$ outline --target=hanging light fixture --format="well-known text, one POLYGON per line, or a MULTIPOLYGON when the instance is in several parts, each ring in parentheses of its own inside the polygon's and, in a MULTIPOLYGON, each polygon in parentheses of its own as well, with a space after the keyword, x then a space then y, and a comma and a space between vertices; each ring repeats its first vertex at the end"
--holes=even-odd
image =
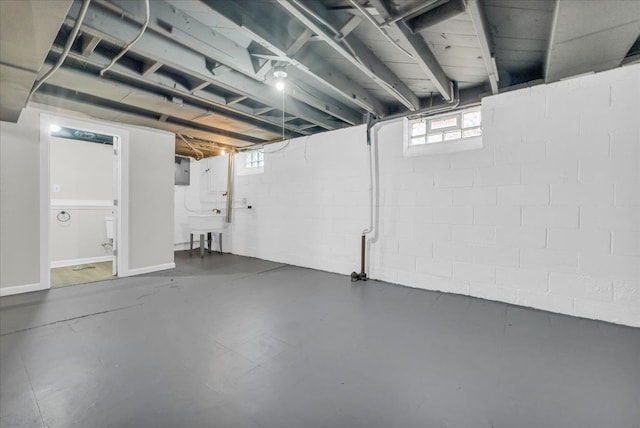
POLYGON ((287 74, 286 70, 284 66, 276 66, 273 73, 274 77, 278 78, 277 82, 276 83, 276 88, 281 91, 283 91, 285 87, 285 83, 284 80, 287 76, 287 74))

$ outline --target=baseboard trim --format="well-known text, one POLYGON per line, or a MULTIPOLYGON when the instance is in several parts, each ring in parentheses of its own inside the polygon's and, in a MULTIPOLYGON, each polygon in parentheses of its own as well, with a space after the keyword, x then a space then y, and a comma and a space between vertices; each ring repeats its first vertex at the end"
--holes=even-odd
POLYGON ((13 295, 36 291, 45 290, 49 287, 44 286, 40 283, 33 283, 35 284, 30 284, 14 286, 0 288, 0 297, 8 296, 13 295))
POLYGON ((168 263, 164 264, 133 269, 129 269, 126 275, 118 275, 121 276, 131 276, 145 274, 164 270, 173 269, 176 267, 175 263, 168 263))
POLYGON ((87 258, 66 260, 58 261, 53 261, 49 264, 51 268, 56 268, 72 266, 94 263, 109 261, 113 260, 113 255, 106 255, 108 256, 103 256, 87 258))

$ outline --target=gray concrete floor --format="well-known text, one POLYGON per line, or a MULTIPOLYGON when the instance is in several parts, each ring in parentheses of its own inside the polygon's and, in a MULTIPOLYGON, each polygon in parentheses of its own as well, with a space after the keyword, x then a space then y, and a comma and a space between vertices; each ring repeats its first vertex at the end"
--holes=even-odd
POLYGON ((0 302, 0 423, 1 427, 338 427, 635 428, 640 426, 640 330, 466 297, 412 289, 379 282, 351 283, 349 277, 236 256, 213 254, 202 259, 177 252, 175 270, 160 273, 3 298, 0 302))

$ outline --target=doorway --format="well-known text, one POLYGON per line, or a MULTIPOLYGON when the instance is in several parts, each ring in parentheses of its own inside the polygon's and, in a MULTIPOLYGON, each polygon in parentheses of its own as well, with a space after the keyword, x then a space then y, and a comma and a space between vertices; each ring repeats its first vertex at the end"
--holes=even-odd
POLYGON ((127 192, 123 192, 129 175, 125 173, 128 132, 119 128, 82 120, 51 116, 41 114, 41 166, 45 166, 41 171, 41 277, 48 288, 54 288, 112 279, 118 276, 127 276, 126 252, 121 251, 127 240, 127 192))

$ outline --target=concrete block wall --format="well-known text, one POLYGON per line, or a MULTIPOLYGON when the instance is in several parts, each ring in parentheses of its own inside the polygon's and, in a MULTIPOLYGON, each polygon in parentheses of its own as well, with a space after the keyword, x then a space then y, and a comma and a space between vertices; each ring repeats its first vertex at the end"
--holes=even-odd
MULTIPOLYGON (((442 155, 403 157, 402 123, 385 124, 378 132, 380 168, 379 237, 372 245, 368 269, 371 277, 409 286, 468 295, 640 327, 640 174, 640 65, 636 65, 575 79, 508 92, 483 99, 483 149, 442 155)), ((233 228, 235 253, 347 274, 359 267, 359 234, 368 223, 368 161, 363 126, 295 140, 282 152, 266 155, 265 174, 237 178, 236 197, 246 197, 256 206, 252 212, 236 213, 233 228)))
POLYGON ((368 163, 365 126, 358 126, 271 145, 265 147, 265 166, 263 174, 236 176, 234 186, 234 200, 246 199, 253 209, 238 209, 234 211, 232 230, 232 253, 256 257, 306 267, 347 274, 359 267, 360 235, 368 222, 369 192, 368 163))

